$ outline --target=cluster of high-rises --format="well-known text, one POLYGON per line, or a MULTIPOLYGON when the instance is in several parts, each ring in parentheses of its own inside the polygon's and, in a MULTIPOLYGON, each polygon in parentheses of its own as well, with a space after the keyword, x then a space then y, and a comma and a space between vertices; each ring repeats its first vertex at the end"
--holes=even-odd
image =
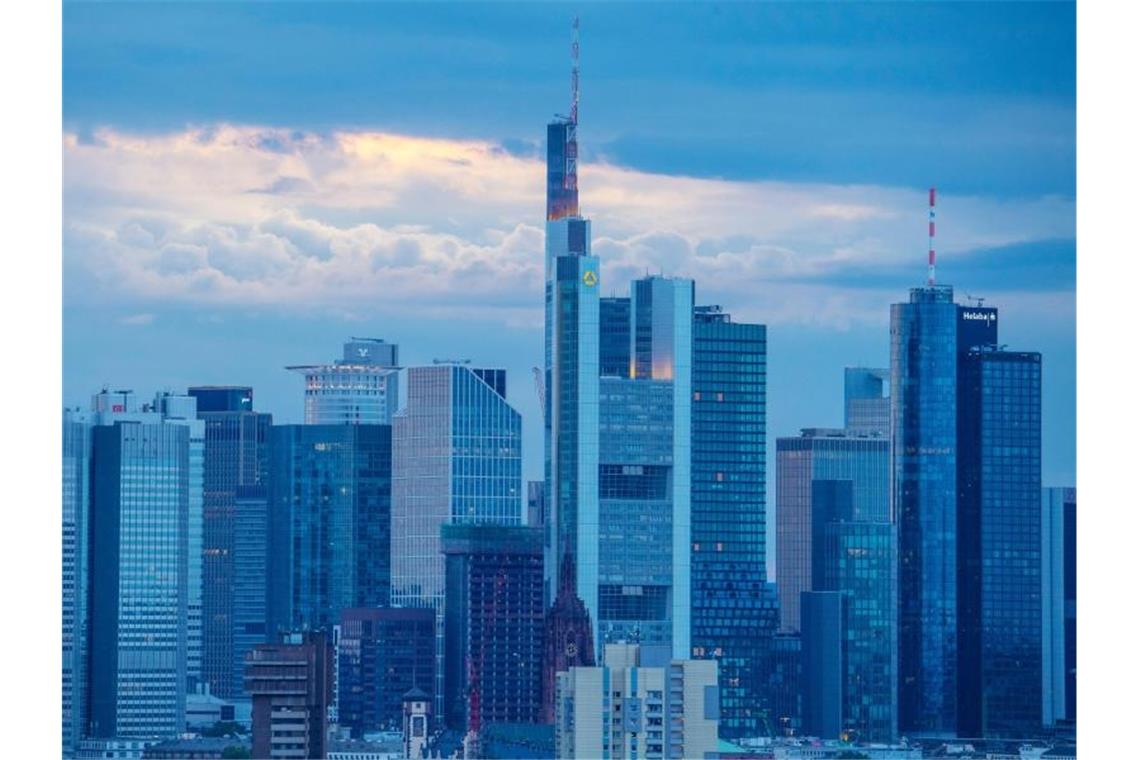
POLYGON ((100 391, 89 409, 64 412, 63 727, 65 753, 85 739, 155 739, 182 734, 193 703, 220 698, 252 724, 254 757, 323 757, 333 724, 352 736, 402 729, 408 756, 447 751, 443 728, 465 737, 454 749, 477 757, 481 734, 497 726, 549 726, 547 755, 625 758, 709 757, 720 739, 798 734, 882 742, 908 737, 1032 737, 1075 718, 1075 490, 1041 488, 1041 356, 999 344, 997 309, 955 303, 951 287, 930 283, 891 308, 889 369, 847 368, 843 427, 811 427, 776 442, 776 582, 766 573, 767 327, 733 320, 719 305, 699 305, 693 280, 652 275, 629 283, 627 297, 602 297, 601 265, 577 196, 577 95, 571 113, 547 126, 544 367, 540 389, 545 442, 544 480, 523 483, 521 415, 508 403, 506 371, 453 361, 401 368, 395 343, 353 337, 336 363, 288 368, 304 375, 304 425, 279 425, 253 405, 252 388, 203 386, 141 404, 131 391, 100 391))

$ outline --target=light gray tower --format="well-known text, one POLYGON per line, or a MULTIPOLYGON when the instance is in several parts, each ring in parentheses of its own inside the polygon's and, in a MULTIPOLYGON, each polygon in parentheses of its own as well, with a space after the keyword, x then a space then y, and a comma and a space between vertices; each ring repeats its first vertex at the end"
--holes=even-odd
POLYGON ((330 364, 290 366, 286 368, 303 375, 305 379, 305 424, 389 424, 398 404, 398 346, 375 338, 352 338, 344 347, 343 358, 330 364))

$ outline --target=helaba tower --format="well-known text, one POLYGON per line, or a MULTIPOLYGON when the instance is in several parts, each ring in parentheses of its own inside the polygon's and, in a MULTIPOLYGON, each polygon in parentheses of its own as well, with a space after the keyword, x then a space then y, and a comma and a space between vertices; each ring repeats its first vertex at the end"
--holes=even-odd
POLYGON ((578 151, 578 23, 575 19, 572 47, 571 99, 570 114, 556 117, 548 126, 545 267, 545 394, 544 405, 545 449, 545 498, 550 510, 545 545, 544 584, 548 615, 546 670, 556 672, 573 665, 594 663, 598 613, 599 311, 599 262, 590 252, 590 222, 580 214, 577 177, 578 151))

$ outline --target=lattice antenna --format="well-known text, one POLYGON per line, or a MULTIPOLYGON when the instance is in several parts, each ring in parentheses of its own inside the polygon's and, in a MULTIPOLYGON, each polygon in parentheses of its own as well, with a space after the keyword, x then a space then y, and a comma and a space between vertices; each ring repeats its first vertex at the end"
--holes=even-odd
POLYGON ((933 286, 935 283, 935 260, 936 256, 934 243, 935 233, 935 209, 936 189, 932 186, 929 190, 929 235, 928 258, 928 286, 933 286))
POLYGON ((579 18, 575 15, 572 25, 571 60, 571 98, 570 119, 571 123, 576 125, 578 121, 579 93, 579 18))

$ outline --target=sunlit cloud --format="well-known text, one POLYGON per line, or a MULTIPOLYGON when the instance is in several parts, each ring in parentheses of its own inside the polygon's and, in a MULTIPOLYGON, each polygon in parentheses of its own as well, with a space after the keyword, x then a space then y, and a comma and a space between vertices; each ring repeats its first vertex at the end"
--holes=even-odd
MULTIPOLYGON (((142 303, 175 302, 221 308, 236 306, 340 309, 346 314, 395 312, 413 305, 427 315, 499 314, 510 324, 541 319, 544 169, 536 156, 514 154, 492 142, 436 139, 372 132, 321 133, 223 124, 149 136, 104 128, 88 136, 65 135, 65 263, 70 299, 119 299, 142 303)), ((925 189, 776 182, 744 182, 654 174, 599 162, 581 169, 582 210, 594 220, 594 249, 603 261, 603 291, 624 294, 629 279, 649 272, 694 277, 702 299, 734 303, 767 322, 806 321, 837 325, 883 317, 883 303, 900 295, 856 281, 850 273, 913 269, 916 284, 925 272, 925 189)), ((950 194, 940 196, 938 251, 947 267, 991 249, 1020 250, 1037 242, 1074 239, 1074 201, 1056 197, 1003 200, 950 194)))

